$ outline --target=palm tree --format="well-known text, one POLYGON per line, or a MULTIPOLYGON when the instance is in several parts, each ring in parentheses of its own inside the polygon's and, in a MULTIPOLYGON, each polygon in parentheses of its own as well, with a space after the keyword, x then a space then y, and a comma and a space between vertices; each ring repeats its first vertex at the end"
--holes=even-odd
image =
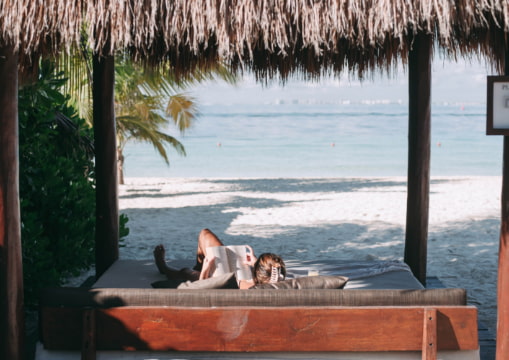
POLYGON ((192 123, 197 114, 197 109, 192 99, 180 94, 170 95, 164 91, 166 85, 164 78, 148 73, 142 68, 129 61, 121 61, 116 63, 115 74, 115 110, 117 126, 117 150, 119 183, 123 184, 124 149, 127 142, 132 140, 150 142, 168 165, 169 163, 168 155, 164 145, 169 144, 176 150, 179 155, 186 155, 184 147, 176 138, 163 132, 164 127, 168 124, 168 120, 163 114, 165 95, 169 95, 169 100, 167 108, 173 109, 172 118, 180 131, 184 132, 192 123))
MULTIPOLYGON (((178 154, 185 156, 185 148, 176 138, 164 132, 171 120, 177 129, 182 133, 191 126, 198 115, 198 110, 193 98, 179 91, 184 90, 194 84, 211 79, 220 79, 234 84, 237 77, 220 64, 205 70, 196 70, 183 80, 173 77, 169 64, 163 64, 156 67, 149 68, 133 62, 126 56, 120 55, 116 57, 115 70, 115 105, 117 140, 117 150, 119 183, 124 185, 124 149, 127 142, 132 141, 149 142, 169 166, 169 159, 166 149, 167 145, 175 149, 178 154)), ((88 124, 92 125, 91 96, 91 56, 83 46, 79 51, 61 60, 62 67, 70 79, 67 90, 73 105, 80 109, 80 116, 84 117, 88 124)))

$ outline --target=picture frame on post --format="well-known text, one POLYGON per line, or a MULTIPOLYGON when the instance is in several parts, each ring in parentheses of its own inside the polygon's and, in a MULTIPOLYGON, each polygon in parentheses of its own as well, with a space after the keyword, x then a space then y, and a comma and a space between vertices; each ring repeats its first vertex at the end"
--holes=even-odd
POLYGON ((487 76, 487 120, 486 135, 509 135, 509 76, 487 76))

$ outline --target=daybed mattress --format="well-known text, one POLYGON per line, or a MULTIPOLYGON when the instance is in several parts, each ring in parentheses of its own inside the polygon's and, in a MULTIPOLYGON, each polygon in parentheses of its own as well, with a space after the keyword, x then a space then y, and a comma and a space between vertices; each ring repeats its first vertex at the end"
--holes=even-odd
MULTIPOLYGON (((415 278, 406 264, 398 261, 368 261, 308 260, 304 261, 294 260, 286 260, 288 278, 294 277, 307 276, 309 271, 318 271, 320 275, 338 275, 347 276, 349 280, 344 289, 423 289, 422 284, 415 278)), ((103 274, 93 286, 95 288, 151 288, 151 283, 165 279, 165 276, 158 272, 153 260, 118 260, 103 274)), ((175 260, 167 263, 171 266, 178 268, 192 266, 194 262, 187 260, 175 260)))

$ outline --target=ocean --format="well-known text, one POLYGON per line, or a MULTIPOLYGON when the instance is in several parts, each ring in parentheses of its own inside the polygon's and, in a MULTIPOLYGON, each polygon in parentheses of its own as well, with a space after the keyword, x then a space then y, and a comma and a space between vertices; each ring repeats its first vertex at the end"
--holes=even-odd
MULTIPOLYGON (((262 87, 249 77, 234 86, 215 81, 190 89, 188 95, 194 98, 200 113, 192 128, 182 135, 171 125, 166 131, 184 144, 187 156, 181 157, 172 149, 168 150, 171 165, 167 165, 150 144, 129 142, 125 150, 125 177, 162 177, 253 178, 406 176, 408 158, 408 107, 406 78, 402 76, 393 80, 367 84, 345 79, 335 79, 314 83, 296 80, 284 85, 278 84, 262 87)), ((434 76, 432 109, 431 176, 498 176, 502 170, 502 136, 486 136, 486 71, 479 67, 472 68, 463 63, 463 67, 453 66, 440 68, 434 76)))

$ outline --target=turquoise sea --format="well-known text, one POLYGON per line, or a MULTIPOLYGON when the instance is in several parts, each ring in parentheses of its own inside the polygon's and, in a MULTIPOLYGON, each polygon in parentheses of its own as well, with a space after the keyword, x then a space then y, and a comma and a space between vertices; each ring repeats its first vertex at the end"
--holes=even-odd
MULTIPOLYGON (((169 150, 170 166, 168 166, 149 144, 129 143, 126 149, 125 177, 257 177, 344 177, 367 176, 405 176, 407 172, 408 101, 405 74, 395 79, 369 83, 363 83, 342 79, 313 83, 295 80, 283 86, 279 84, 262 87, 249 77, 236 86, 213 82, 191 89, 188 95, 194 97, 201 113, 192 128, 183 135, 170 126, 168 132, 180 140, 186 148, 187 156, 182 158, 173 150, 169 150)), ((486 136, 486 69, 463 64, 440 67, 435 73, 432 91, 432 131, 431 176, 474 175, 500 175, 502 166, 502 136, 486 136)))

